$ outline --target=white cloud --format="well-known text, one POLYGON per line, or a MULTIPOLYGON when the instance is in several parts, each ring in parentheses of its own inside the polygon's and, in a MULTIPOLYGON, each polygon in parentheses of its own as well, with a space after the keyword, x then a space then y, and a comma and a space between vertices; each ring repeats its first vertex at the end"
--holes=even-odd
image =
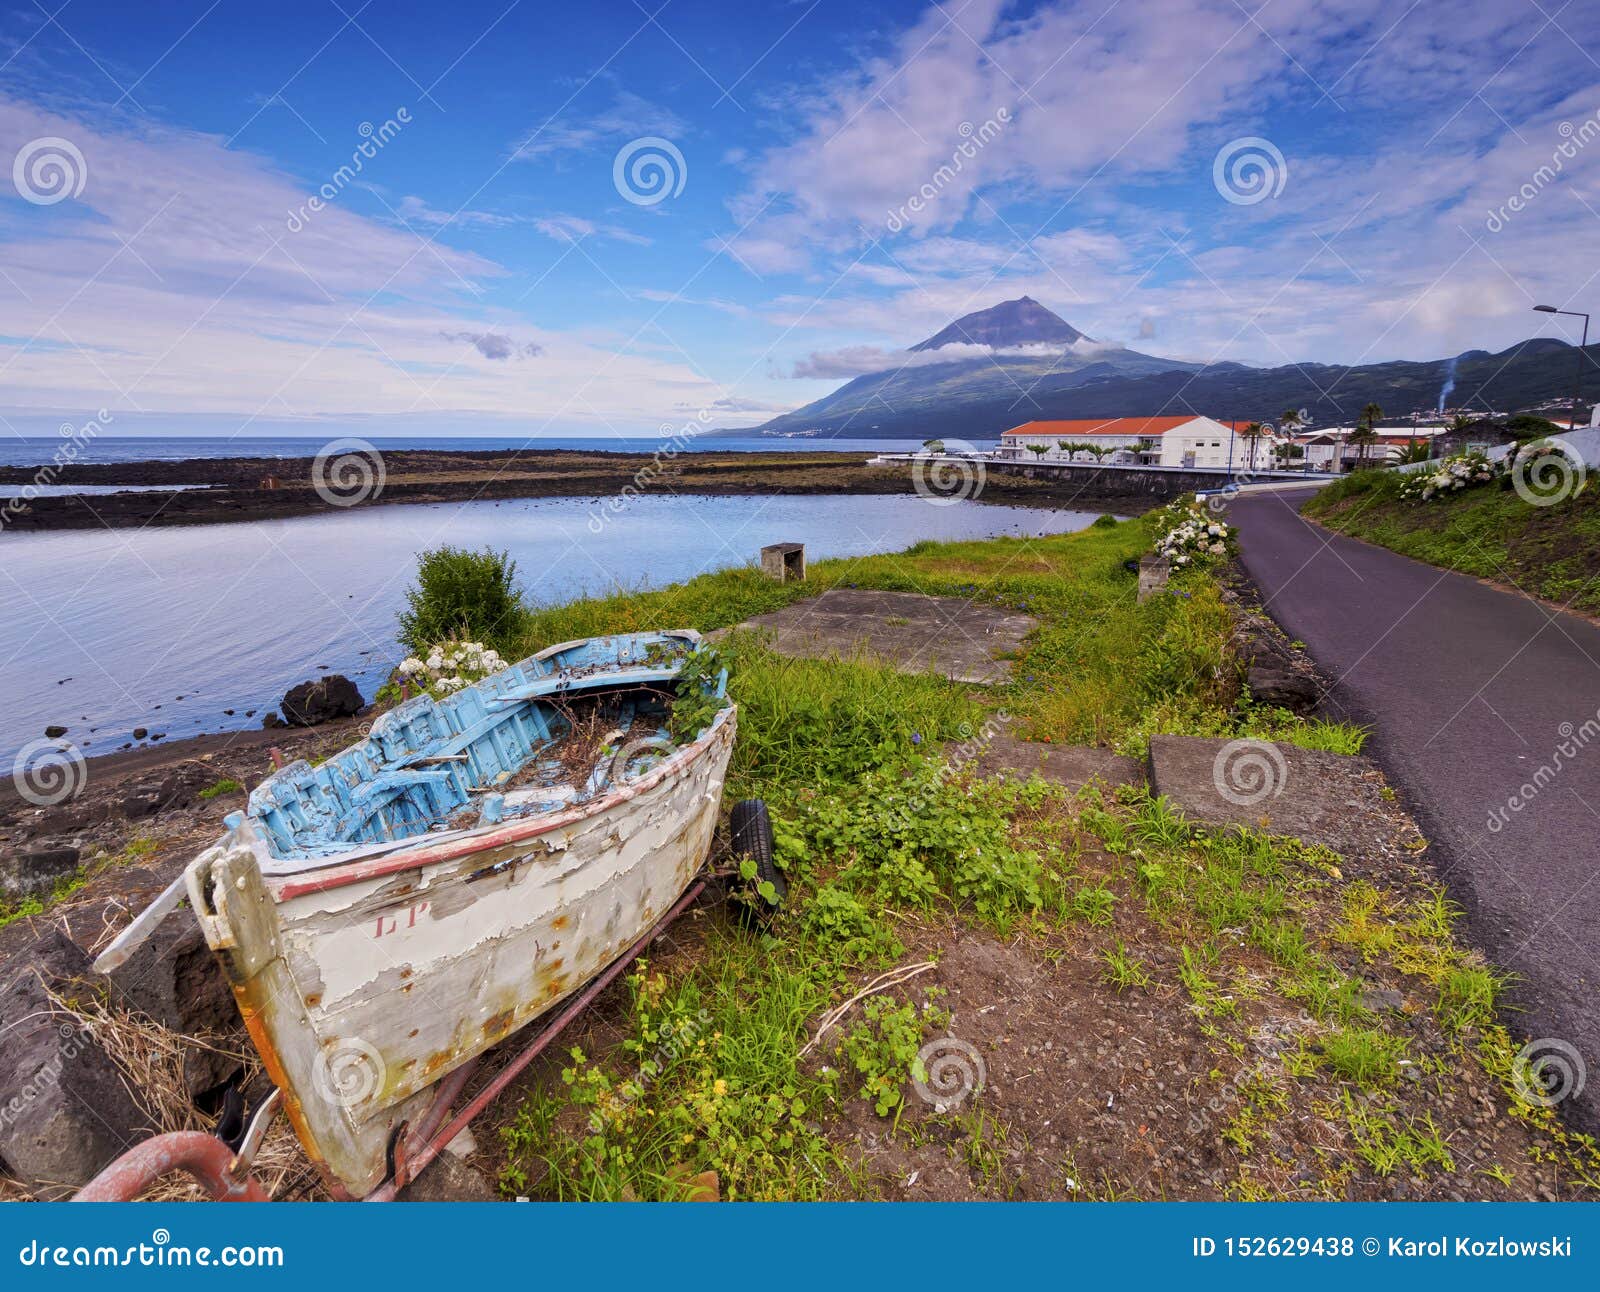
POLYGON ((640 245, 651 245, 651 239, 615 225, 602 225, 576 215, 558 214, 543 216, 512 215, 495 212, 467 209, 451 212, 430 207, 421 197, 410 195, 403 197, 395 213, 404 224, 421 225, 434 230, 479 228, 532 227, 555 241, 572 243, 591 236, 640 245))
MULTIPOLYGON (((11 157, 28 141, 47 135, 70 139, 86 159, 87 179, 80 197, 41 208, 12 197, 0 202, 0 298, 6 314, 0 353, 6 408, 42 410, 104 407, 129 413, 211 414, 247 428, 255 419, 477 415, 571 428, 651 425, 683 399, 707 401, 725 393, 674 355, 652 357, 617 339, 558 332, 479 304, 480 288, 506 272, 491 260, 349 208, 363 195, 348 190, 288 229, 320 178, 301 181, 209 135, 136 121, 64 114, 0 96, 0 156, 11 157), (538 353, 537 363, 506 361, 538 353)), ((364 178, 381 180, 385 153, 368 162, 364 178)), ((385 145, 389 152, 407 146, 403 133, 385 145)))
POLYGON ((1085 358, 1123 348, 1086 339, 1067 346, 1034 345, 1003 347, 992 347, 978 344, 952 343, 927 351, 891 350, 869 345, 851 346, 832 351, 814 352, 796 363, 791 374, 795 378, 838 379, 894 370, 918 368, 971 360, 1001 357, 1053 357, 1069 352, 1085 358))
POLYGON ((677 139, 688 131, 686 123, 669 109, 654 103, 631 91, 618 89, 613 104, 598 112, 591 112, 574 102, 530 131, 514 146, 513 155, 519 160, 534 162, 568 152, 580 152, 601 147, 611 147, 641 136, 654 135, 677 139))
POLYGON ((809 273, 823 297, 786 289, 766 303, 771 323, 825 333, 834 345, 800 359, 796 372, 842 376, 879 369, 906 342, 964 313, 1026 291, 1092 334, 1137 343, 1160 332, 1162 353, 1197 359, 1368 361, 1502 348, 1542 328, 1562 336, 1561 325, 1527 313, 1535 297, 1586 295, 1582 265, 1600 263, 1600 141, 1579 155, 1514 218, 1492 233, 1485 222, 1552 155, 1563 120, 1574 126, 1600 107, 1600 75, 1585 50, 1600 40, 1600 11, 1571 6, 1550 19, 1532 7, 1415 6, 1402 12, 1379 0, 1279 0, 1254 14, 1228 0, 1136 5, 1049 3, 1023 15, 995 3, 934 7, 876 56, 795 96, 797 119, 790 139, 749 161, 750 184, 729 209, 748 226, 733 248, 755 247, 754 268, 809 273), (1277 140, 1290 168, 1282 196, 1250 207, 1226 203, 1211 187, 1211 160, 1227 141, 1255 134, 1277 140), (964 121, 981 122, 1005 103, 1016 117, 898 234, 885 220, 947 157, 964 121))

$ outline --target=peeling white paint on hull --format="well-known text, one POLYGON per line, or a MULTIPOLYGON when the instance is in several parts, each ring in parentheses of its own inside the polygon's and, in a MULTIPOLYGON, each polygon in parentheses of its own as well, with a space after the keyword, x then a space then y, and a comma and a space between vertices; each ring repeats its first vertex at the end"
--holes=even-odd
POLYGON ((266 851, 243 830, 199 856, 186 873, 189 893, 207 940, 222 960, 246 1024, 309 1155, 339 1190, 359 1198, 382 1182, 394 1128, 421 1116, 439 1079, 561 1003, 629 948, 684 892, 709 855, 736 726, 736 709, 728 704, 699 738, 624 787, 574 808, 471 831, 339 865, 284 875, 262 873, 266 851))

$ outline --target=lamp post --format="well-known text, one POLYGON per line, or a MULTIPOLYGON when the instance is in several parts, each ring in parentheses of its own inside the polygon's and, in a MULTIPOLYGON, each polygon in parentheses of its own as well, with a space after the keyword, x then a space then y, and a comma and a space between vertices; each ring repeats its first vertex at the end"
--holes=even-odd
POLYGON ((1574 393, 1569 420, 1569 431, 1575 430, 1577 407, 1581 397, 1584 357, 1584 350, 1587 344, 1587 333, 1590 317, 1587 313, 1563 310, 1549 305, 1536 305, 1532 308, 1537 312, 1576 317, 1584 319, 1582 337, 1578 351, 1574 393))

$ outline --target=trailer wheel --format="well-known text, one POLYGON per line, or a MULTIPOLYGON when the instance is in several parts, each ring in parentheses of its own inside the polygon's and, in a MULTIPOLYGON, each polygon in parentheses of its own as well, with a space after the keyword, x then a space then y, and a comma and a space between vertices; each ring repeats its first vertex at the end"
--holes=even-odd
POLYGON ((767 807, 762 800, 743 800, 734 805, 730 818, 729 833, 732 854, 737 863, 747 859, 753 861, 755 869, 753 880, 742 886, 749 891, 744 904, 758 913, 770 913, 781 906, 787 894, 787 883, 782 871, 776 866, 774 838, 767 807))

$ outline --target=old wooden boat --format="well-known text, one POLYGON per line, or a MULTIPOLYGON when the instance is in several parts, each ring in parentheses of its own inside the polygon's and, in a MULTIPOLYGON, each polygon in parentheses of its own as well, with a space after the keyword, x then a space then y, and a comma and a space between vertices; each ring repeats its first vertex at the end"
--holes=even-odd
POLYGON ((242 1015, 303 1145, 336 1194, 362 1198, 392 1177, 399 1128, 441 1122, 434 1089, 444 1078, 577 992, 639 940, 685 893, 710 852, 735 731, 736 709, 726 699, 726 672, 706 673, 697 632, 675 631, 589 639, 556 645, 442 700, 421 694, 378 718, 366 739, 315 767, 296 761, 255 788, 245 811, 227 817, 227 834, 189 865, 183 880, 196 918, 224 967, 242 1015), (682 690, 704 725, 674 738, 669 716, 682 690))

